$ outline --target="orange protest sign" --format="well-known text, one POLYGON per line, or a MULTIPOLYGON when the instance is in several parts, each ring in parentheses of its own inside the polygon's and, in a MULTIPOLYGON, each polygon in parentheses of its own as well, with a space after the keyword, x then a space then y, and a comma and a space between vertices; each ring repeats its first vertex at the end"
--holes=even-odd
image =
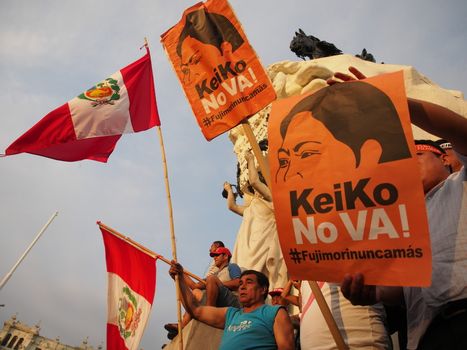
POLYGON ((259 111, 275 99, 275 92, 269 79, 233 12, 230 6, 226 0, 210 0, 204 3, 199 3, 187 9, 178 23, 161 36, 161 40, 188 99, 203 134, 209 140, 229 130, 240 123, 244 119, 259 111))
POLYGON ((428 286, 431 282, 431 253, 423 191, 417 161, 413 158, 416 153, 412 137, 402 71, 363 80, 338 84, 320 90, 313 94, 297 96, 273 102, 269 123, 269 158, 274 206, 281 247, 292 279, 341 282, 346 273, 364 273, 366 284, 409 286, 428 286))

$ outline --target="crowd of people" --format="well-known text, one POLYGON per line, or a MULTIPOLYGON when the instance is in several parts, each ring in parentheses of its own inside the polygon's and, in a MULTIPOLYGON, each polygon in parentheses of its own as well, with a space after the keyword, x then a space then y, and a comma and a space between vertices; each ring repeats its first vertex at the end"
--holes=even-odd
MULTIPOLYGON (((467 224, 467 119, 443 107, 427 102, 407 98, 411 122, 428 132, 442 138, 437 141, 416 139, 415 147, 425 199, 428 219, 432 253, 432 284, 428 287, 393 287, 366 285, 363 273, 347 274, 341 284, 318 282, 346 346, 351 349, 393 349, 391 334, 398 331, 400 349, 467 349, 467 224)), ((224 330, 220 349, 338 349, 308 283, 288 280, 286 267, 279 247, 270 190, 259 178, 252 155, 248 153, 246 158, 250 180, 252 200, 248 205, 237 205, 230 183, 225 184, 228 209, 244 217, 233 255, 221 241, 214 242, 209 251, 212 261, 208 272, 202 282, 195 282, 185 274, 182 265, 173 261, 169 272, 172 277, 178 276, 183 304, 186 314, 183 319, 183 327, 193 318, 212 326, 224 330)), ((351 67, 350 71, 353 75, 338 73, 327 83, 336 84, 340 80, 346 81, 366 78, 362 73, 351 67)), ((177 333, 177 324, 167 324, 168 335, 171 340, 177 333)))

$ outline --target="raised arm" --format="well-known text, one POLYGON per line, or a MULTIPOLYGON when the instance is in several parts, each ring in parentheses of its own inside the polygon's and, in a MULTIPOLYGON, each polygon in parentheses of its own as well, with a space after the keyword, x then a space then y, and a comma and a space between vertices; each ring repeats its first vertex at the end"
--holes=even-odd
POLYGON ((463 155, 467 155, 467 119, 444 107, 425 101, 409 98, 408 99, 409 110, 412 123, 426 131, 439 137, 450 141, 457 152, 463 155))
POLYGON ((281 292, 281 297, 285 299, 290 303, 296 306, 301 307, 300 303, 299 296, 294 295, 290 294, 291 290, 291 289, 294 284, 293 280, 290 279, 284 288, 282 294, 281 292))
POLYGON ((281 308, 276 315, 274 323, 273 330, 277 346, 278 346, 278 350, 291 350, 295 349, 294 340, 294 336, 293 327, 290 319, 285 309, 281 308))
POLYGON ((225 182, 224 185, 224 189, 226 190, 227 194, 227 205, 228 209, 237 214, 243 217, 243 213, 245 209, 245 207, 236 203, 235 197, 232 190, 232 186, 227 182, 225 182))
MULTIPOLYGON (((414 124, 427 132, 447 140, 451 142, 455 150, 462 155, 467 155, 467 119, 448 109, 439 105, 426 101, 410 98, 407 97, 411 121, 414 124)), ((346 81, 365 79, 367 77, 354 67, 349 67, 349 71, 355 76, 353 76, 339 72, 334 73, 335 78, 346 81)), ((332 78, 327 81, 330 85, 340 82, 332 78)))
POLYGON ((190 277, 185 274, 183 274, 185 283, 191 290, 196 289, 205 289, 206 287, 206 285, 204 281, 202 282, 194 282, 190 277))
POLYGON ((272 198, 271 192, 266 184, 261 181, 255 165, 254 158, 253 154, 249 151, 245 153, 245 159, 247 162, 248 173, 249 181, 250 185, 254 188, 254 190, 261 194, 264 199, 271 202, 272 198))
POLYGON ((190 289, 187 285, 185 280, 183 277, 183 267, 174 261, 172 261, 169 273, 174 280, 177 274, 179 280, 182 303, 186 311, 194 318, 213 327, 223 329, 225 324, 225 317, 227 308, 220 308, 209 306, 200 306, 190 289))

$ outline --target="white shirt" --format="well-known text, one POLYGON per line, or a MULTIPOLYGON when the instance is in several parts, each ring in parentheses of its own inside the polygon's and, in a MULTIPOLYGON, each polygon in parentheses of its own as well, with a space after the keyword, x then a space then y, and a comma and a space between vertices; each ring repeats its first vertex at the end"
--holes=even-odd
MULTIPOLYGON (((325 283, 319 282, 321 290, 334 318, 345 343, 352 349, 380 350, 389 348, 389 339, 384 324, 384 320, 385 314, 383 306, 379 304, 371 306, 354 306, 341 294, 339 285, 332 283, 325 283)), ((302 301, 302 312, 300 326, 300 341, 302 349, 325 350, 336 350, 337 346, 332 336, 322 313, 316 301, 307 282, 303 280, 301 289, 302 301)))
POLYGON ((450 301, 467 298, 467 173, 466 168, 467 156, 457 155, 464 166, 460 171, 452 174, 444 181, 428 192, 425 198, 428 216, 432 254, 432 284, 429 288, 411 287, 404 287, 404 294, 407 310, 408 340, 408 349, 416 349, 421 338, 431 322, 439 312, 441 306, 450 301))

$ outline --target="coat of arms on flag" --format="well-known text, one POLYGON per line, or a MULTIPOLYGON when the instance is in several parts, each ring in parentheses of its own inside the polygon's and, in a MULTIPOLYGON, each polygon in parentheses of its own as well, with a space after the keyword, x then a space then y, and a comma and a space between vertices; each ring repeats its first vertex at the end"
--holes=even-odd
POLYGON ((92 106, 95 107, 99 105, 105 104, 109 104, 114 105, 114 100, 120 100, 120 93, 119 95, 120 88, 117 80, 111 78, 107 78, 102 82, 94 86, 90 89, 83 93, 78 96, 79 99, 82 99, 92 101, 92 106))
POLYGON ((155 292, 156 274, 155 257, 120 238, 105 225, 98 223, 102 232, 105 248, 108 277, 108 310, 107 333, 107 349, 118 350, 137 350, 150 313, 155 292))
POLYGON ((131 336, 134 336, 138 327, 141 317, 142 311, 141 307, 138 307, 138 301, 135 296, 135 295, 127 285, 121 291, 120 297, 118 303, 118 323, 119 331, 121 336, 126 339, 131 336))

